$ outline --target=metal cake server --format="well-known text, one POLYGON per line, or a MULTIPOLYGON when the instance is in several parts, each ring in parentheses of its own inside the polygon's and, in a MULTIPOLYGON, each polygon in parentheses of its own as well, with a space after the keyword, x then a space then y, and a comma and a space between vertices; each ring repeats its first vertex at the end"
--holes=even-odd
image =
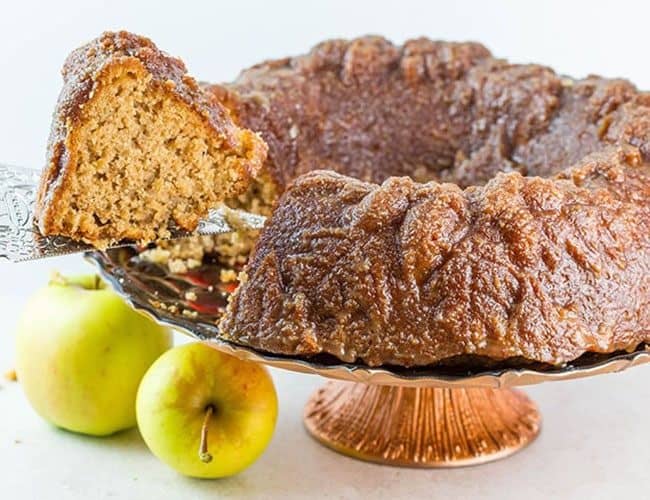
MULTIPOLYGON (((33 221, 34 206, 40 175, 39 171, 0 164, 0 257, 13 262, 17 262, 95 250, 92 246, 61 236, 42 236, 33 221)), ((201 235, 209 235, 233 232, 240 228, 261 229, 267 218, 240 210, 223 207, 211 211, 207 219, 202 220, 194 234, 173 228, 171 239, 186 237, 196 234, 201 235)), ((130 243, 121 243, 112 247, 126 246, 130 243)))

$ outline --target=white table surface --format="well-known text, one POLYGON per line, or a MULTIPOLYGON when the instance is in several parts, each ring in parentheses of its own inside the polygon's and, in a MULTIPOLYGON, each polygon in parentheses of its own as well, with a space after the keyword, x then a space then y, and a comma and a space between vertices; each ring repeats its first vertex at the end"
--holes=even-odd
MULTIPOLYGON (((438 498, 450 499, 649 498, 650 442, 650 389, 647 383, 650 365, 619 374, 527 388, 544 415, 542 436, 527 449, 506 460, 478 467, 453 470, 410 470, 366 464, 336 454, 315 443, 303 430, 300 414, 308 395, 324 381, 314 377, 273 371, 280 398, 280 416, 273 442, 259 461, 236 478, 214 481, 184 479, 151 456, 136 430, 105 439, 83 437, 51 428, 31 411, 18 385, 0 379, 0 499, 203 498, 438 498)), ((650 88, 650 71, 647 61, 649 3, 629 0, 523 2, 514 0, 437 2, 410 0, 382 0, 313 2, 248 0, 239 2, 158 0, 143 1, 23 0, 3 3, 0 16, 0 162, 41 167, 51 114, 60 86, 59 68, 68 51, 105 30, 123 28, 150 36, 164 49, 183 58, 194 75, 205 80, 222 81, 232 79, 240 69, 265 58, 301 52, 324 38, 379 33, 399 42, 414 36, 483 41, 496 55, 523 62, 534 61, 550 65, 562 72, 580 77, 594 71, 609 76, 626 76, 643 88, 650 88)), ((78 257, 15 265, 0 262, 0 373, 13 366, 13 326, 26 297, 47 280, 49 270, 73 271, 87 268, 78 257)))

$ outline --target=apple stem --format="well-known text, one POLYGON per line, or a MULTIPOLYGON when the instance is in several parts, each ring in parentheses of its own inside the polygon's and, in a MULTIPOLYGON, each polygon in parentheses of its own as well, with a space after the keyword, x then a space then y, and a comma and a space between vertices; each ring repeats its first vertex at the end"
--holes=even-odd
POLYGON ((208 433, 208 426, 209 422, 214 410, 214 406, 210 405, 206 408, 203 424, 201 430, 200 444, 199 451, 199 457, 202 462, 207 463, 211 462, 213 458, 212 456, 208 451, 207 437, 208 433))

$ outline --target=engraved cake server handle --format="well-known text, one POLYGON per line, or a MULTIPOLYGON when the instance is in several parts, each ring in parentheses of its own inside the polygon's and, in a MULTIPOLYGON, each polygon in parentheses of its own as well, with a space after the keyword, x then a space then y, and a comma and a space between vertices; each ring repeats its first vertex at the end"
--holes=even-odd
MULTIPOLYGON (((17 262, 94 250, 92 246, 61 236, 42 236, 33 221, 33 214, 40 175, 39 171, 0 164, 0 257, 13 262, 17 262)), ((225 207, 210 211, 208 218, 200 221, 196 231, 192 233, 172 228, 172 238, 188 237, 194 234, 209 235, 233 232, 240 228, 251 229, 261 229, 267 218, 240 210, 235 210, 225 207)), ((127 246, 128 242, 112 246, 114 247, 127 246)))

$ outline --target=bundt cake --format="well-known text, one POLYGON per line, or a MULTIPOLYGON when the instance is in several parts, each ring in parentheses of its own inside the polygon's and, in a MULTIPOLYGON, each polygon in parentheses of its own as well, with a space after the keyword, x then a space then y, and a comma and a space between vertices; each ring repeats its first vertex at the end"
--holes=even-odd
MULTIPOLYGON (((230 195, 229 204, 272 215, 257 242, 219 329, 228 340, 269 352, 301 356, 330 355, 347 362, 411 367, 450 364, 473 367, 497 363, 562 365, 588 352, 609 353, 650 341, 650 128, 650 96, 626 81, 592 76, 578 80, 560 76, 540 65, 519 65, 496 59, 481 44, 412 40, 399 47, 379 37, 323 42, 306 55, 261 63, 243 72, 232 84, 198 86, 185 78, 182 63, 166 59, 147 41, 127 34, 109 35, 72 56, 52 140, 51 159, 40 198, 41 228, 97 241, 114 237, 148 238, 172 220, 189 228, 207 207, 230 195), (136 113, 153 121, 122 136, 119 148, 101 147, 130 123, 114 119, 133 107, 120 91, 115 99, 100 100, 104 80, 113 68, 129 67, 125 60, 137 67, 126 88, 140 100, 155 94, 161 106, 136 113), (202 132, 200 137, 218 135, 214 148, 199 140, 201 155, 192 147, 182 147, 178 138, 202 132), (217 173, 234 180, 232 189, 215 188, 217 173), (181 114, 160 112, 168 98, 185 111, 181 114), (114 125, 91 134, 96 115, 114 125), (259 169, 258 176, 241 195, 232 196, 259 169), (162 151, 175 162, 150 161, 162 151), (163 129, 163 142, 140 138, 155 135, 163 129), (137 180, 126 168, 139 164, 137 180), (141 186, 156 183, 143 194, 141 186)), ((246 259, 257 232, 168 246, 170 260, 176 248, 199 259, 204 251, 226 251, 226 261, 246 259)))
POLYGON ((140 241, 168 237, 171 225, 189 231, 194 230, 200 218, 221 201, 243 192, 264 161, 267 146, 256 134, 233 124, 227 109, 186 74, 186 68, 180 60, 165 55, 148 39, 124 32, 106 34, 73 52, 63 67, 64 86, 54 115, 47 160, 38 196, 36 216, 40 231, 47 235, 65 235, 100 247, 125 239, 140 241))
POLYGON ((270 148, 265 170, 283 195, 257 243, 240 285, 219 328, 232 341, 273 353, 308 356, 327 353, 343 361, 379 365, 419 366, 451 363, 472 366, 503 362, 562 365, 588 352, 604 353, 633 348, 650 340, 650 95, 637 90, 630 82, 590 76, 582 81, 561 77, 543 66, 510 64, 493 58, 482 45, 414 40, 398 48, 381 37, 322 43, 305 56, 264 63, 244 72, 235 83, 210 89, 227 106, 238 124, 259 132, 270 148), (323 167, 350 177, 324 172, 296 176, 323 167))

